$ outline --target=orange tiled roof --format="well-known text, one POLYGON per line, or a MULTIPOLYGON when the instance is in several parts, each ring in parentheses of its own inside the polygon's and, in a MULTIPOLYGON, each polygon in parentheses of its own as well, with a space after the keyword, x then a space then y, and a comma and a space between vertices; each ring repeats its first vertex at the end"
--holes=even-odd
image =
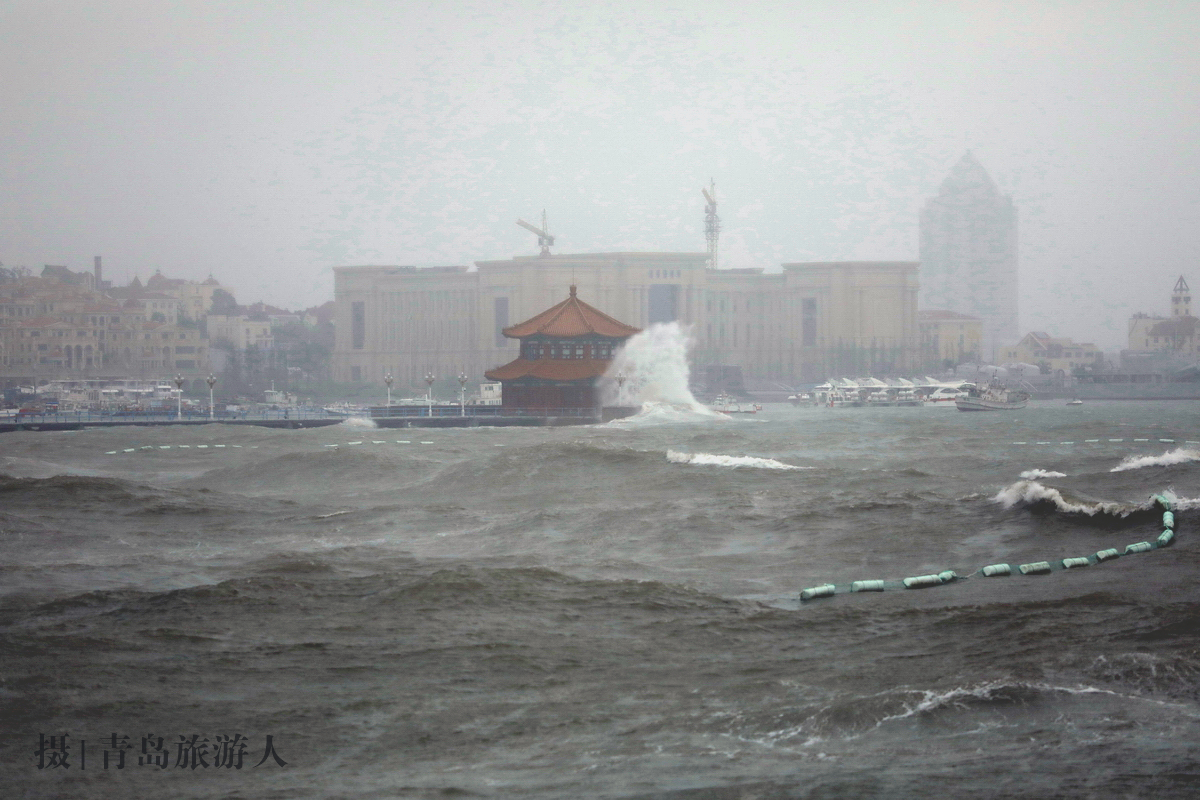
POLYGON ((594 379, 604 374, 611 362, 607 360, 597 359, 540 359, 532 360, 519 358, 509 363, 485 372, 485 376, 491 380, 505 381, 528 377, 557 381, 572 381, 594 379))
POLYGON ((567 299, 524 322, 503 329, 503 335, 512 338, 520 338, 537 334, 565 338, 596 334, 607 337, 624 338, 639 333, 640 329, 622 323, 578 299, 576 295, 576 287, 572 285, 567 299))

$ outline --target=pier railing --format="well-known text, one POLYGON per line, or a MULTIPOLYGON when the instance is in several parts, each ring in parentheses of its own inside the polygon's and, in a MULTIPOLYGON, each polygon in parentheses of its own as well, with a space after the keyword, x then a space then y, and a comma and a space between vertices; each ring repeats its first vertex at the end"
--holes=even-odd
POLYGON ((370 407, 370 418, 406 417, 410 418, 421 417, 560 417, 595 417, 600 414, 597 409, 589 408, 506 409, 501 406, 466 406, 464 410, 458 406, 438 405, 431 406, 402 405, 370 407))

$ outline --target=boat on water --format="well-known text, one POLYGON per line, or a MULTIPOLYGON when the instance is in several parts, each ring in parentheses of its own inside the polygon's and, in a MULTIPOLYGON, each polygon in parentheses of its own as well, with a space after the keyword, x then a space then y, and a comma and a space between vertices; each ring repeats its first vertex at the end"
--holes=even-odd
POLYGON ((1067 406, 1076 406, 1083 405, 1083 401, 1077 398, 1073 398, 1066 403, 1067 406))
POLYGON ((731 396, 723 394, 716 397, 712 406, 712 410, 722 413, 728 414, 743 413, 755 413, 762 410, 761 405, 754 403, 742 404, 731 396))
POLYGON ((955 401, 960 398, 964 398, 968 396, 967 390, 961 386, 949 386, 943 385, 933 389, 924 396, 924 407, 943 408, 955 408, 955 401))
POLYGON ((961 411, 990 411, 1017 410, 1025 408, 1030 395, 1026 392, 1009 388, 993 379, 985 388, 972 387, 968 389, 967 396, 955 400, 956 407, 961 411))

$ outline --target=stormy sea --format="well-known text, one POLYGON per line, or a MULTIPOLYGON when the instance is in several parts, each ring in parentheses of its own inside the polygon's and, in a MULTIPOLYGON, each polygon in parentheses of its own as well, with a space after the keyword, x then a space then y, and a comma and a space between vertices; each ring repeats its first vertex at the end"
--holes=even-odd
POLYGON ((297 431, 215 425, 11 433, 0 439, 0 778, 7 798, 900 798, 966 794, 973 797, 1192 798, 1200 789, 1200 409, 1193 403, 1039 401, 1020 412, 973 414, 929 408, 832 409, 769 404, 756 414, 719 415, 677 397, 649 402, 631 419, 591 426, 551 428, 377 429, 367 420, 297 431), (882 579, 886 590, 800 600, 803 588, 882 579), (1176 535, 1170 545, 1124 556, 1128 544, 1157 541, 1165 528, 1155 494, 1172 503, 1176 535), (1121 556, 1067 570, 1059 562, 1112 548, 1121 556), (903 578, 954 571, 955 580, 906 590, 903 578), (1023 575, 1015 566, 1045 561, 1057 568, 1023 575), (1011 575, 982 576, 982 566, 1012 564, 1011 575))

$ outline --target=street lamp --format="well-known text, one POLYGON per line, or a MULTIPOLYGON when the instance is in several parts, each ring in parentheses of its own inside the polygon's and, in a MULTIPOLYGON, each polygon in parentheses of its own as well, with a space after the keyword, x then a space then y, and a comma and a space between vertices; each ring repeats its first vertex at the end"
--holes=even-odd
POLYGON ((617 399, 618 405, 621 401, 621 396, 623 389, 623 385, 627 379, 623 372, 619 371, 616 376, 615 379, 618 384, 618 397, 617 399))
POLYGON ((214 419, 214 411, 213 388, 217 380, 214 375, 211 373, 206 379, 210 392, 210 396, 209 417, 210 421, 214 419))
POLYGON ((182 399, 182 387, 185 381, 181 374, 177 373, 174 382, 177 387, 177 419, 181 419, 182 415, 182 409, 181 405, 182 399))
POLYGON ((429 412, 429 416, 432 416, 432 385, 436 379, 432 373, 432 372, 426 373, 425 380, 428 388, 427 392, 427 396, 429 412))
POLYGON ((394 379, 390 372, 385 375, 384 381, 387 386, 387 405, 390 407, 392 403, 391 390, 394 380, 394 379))
POLYGON ((463 372, 460 372, 458 379, 460 386, 460 416, 465 416, 465 386, 468 379, 463 372))

